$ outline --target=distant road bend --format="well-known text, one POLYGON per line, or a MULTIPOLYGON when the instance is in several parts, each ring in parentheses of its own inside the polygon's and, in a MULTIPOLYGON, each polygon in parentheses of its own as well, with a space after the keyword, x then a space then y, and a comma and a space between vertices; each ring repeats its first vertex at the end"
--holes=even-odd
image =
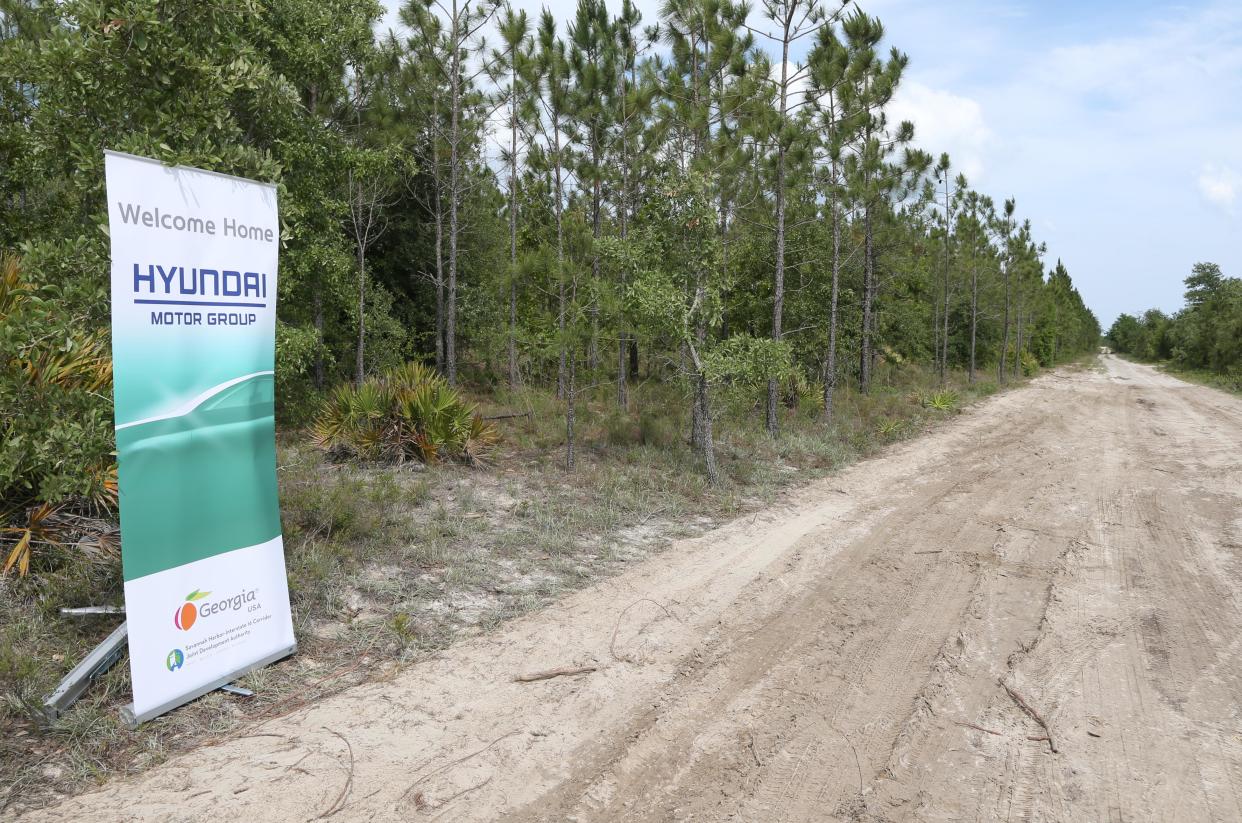
POLYGON ((1054 372, 967 411, 941 429, 791 494, 783 505, 680 544, 633 569, 384 681, 351 690, 227 742, 182 756, 137 777, 29 815, 30 820, 180 820, 498 821, 1240 821, 1242 809, 1242 400, 1106 355, 1100 368, 1054 372), (572 666, 596 666, 594 672, 517 684, 515 674, 572 666))

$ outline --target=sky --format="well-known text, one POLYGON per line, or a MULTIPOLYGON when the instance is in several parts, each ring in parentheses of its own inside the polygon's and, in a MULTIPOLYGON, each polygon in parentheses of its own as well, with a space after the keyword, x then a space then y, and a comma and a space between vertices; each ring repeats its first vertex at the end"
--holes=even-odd
MULTIPOLYGON (((1242 1, 1206 0, 1182 4, 1139 0, 867 0, 856 5, 884 22, 888 43, 909 55, 909 66, 892 108, 894 118, 914 121, 917 145, 936 154, 946 151, 973 187, 999 201, 1014 196, 1019 218, 1030 218, 1036 240, 1047 244, 1047 268, 1060 259, 1106 329, 1120 312, 1136 314, 1153 307, 1172 313, 1182 306, 1183 281, 1196 261, 1216 261, 1228 276, 1242 277, 1242 1)), ((576 0, 547 0, 559 20, 570 20, 576 0)), ((646 24, 655 22, 659 0, 637 0, 646 24)), ((537 13, 541 0, 515 0, 515 4, 537 13)), ((751 25, 763 25, 757 9, 751 25)))

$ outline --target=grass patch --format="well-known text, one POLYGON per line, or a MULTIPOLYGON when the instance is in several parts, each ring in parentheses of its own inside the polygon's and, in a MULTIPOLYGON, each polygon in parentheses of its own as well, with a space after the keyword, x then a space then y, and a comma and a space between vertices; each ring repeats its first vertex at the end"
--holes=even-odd
POLYGON ((1206 386, 1237 395, 1242 395, 1242 373, 1225 374, 1203 370, 1181 368, 1169 363, 1158 364, 1160 369, 1182 380, 1206 386))

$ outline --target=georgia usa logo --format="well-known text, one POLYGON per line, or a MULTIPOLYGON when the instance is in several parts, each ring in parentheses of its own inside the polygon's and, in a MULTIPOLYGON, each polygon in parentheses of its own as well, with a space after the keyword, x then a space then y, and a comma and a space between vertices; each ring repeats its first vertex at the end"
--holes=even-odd
POLYGON ((183 631, 188 631, 194 624, 198 617, 198 608, 194 603, 209 596, 211 592, 204 592, 197 589, 186 596, 185 601, 177 609, 174 615, 174 626, 183 631))

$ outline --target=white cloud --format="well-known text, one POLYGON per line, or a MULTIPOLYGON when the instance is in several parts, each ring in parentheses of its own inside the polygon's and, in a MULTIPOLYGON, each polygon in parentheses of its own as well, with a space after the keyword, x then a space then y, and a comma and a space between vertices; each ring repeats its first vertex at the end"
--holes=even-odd
POLYGON ((1206 199, 1232 214, 1234 205, 1242 191, 1242 175, 1230 168, 1208 164, 1204 167, 1198 177, 1198 186, 1200 191, 1206 199))
POLYGON ((948 152, 956 170, 964 173, 973 187, 983 174, 985 153, 993 135, 985 120, 982 107, 976 100, 944 90, 931 87, 915 80, 907 80, 899 88, 890 108, 892 123, 910 119, 915 125, 915 144, 937 156, 942 152, 948 152))

